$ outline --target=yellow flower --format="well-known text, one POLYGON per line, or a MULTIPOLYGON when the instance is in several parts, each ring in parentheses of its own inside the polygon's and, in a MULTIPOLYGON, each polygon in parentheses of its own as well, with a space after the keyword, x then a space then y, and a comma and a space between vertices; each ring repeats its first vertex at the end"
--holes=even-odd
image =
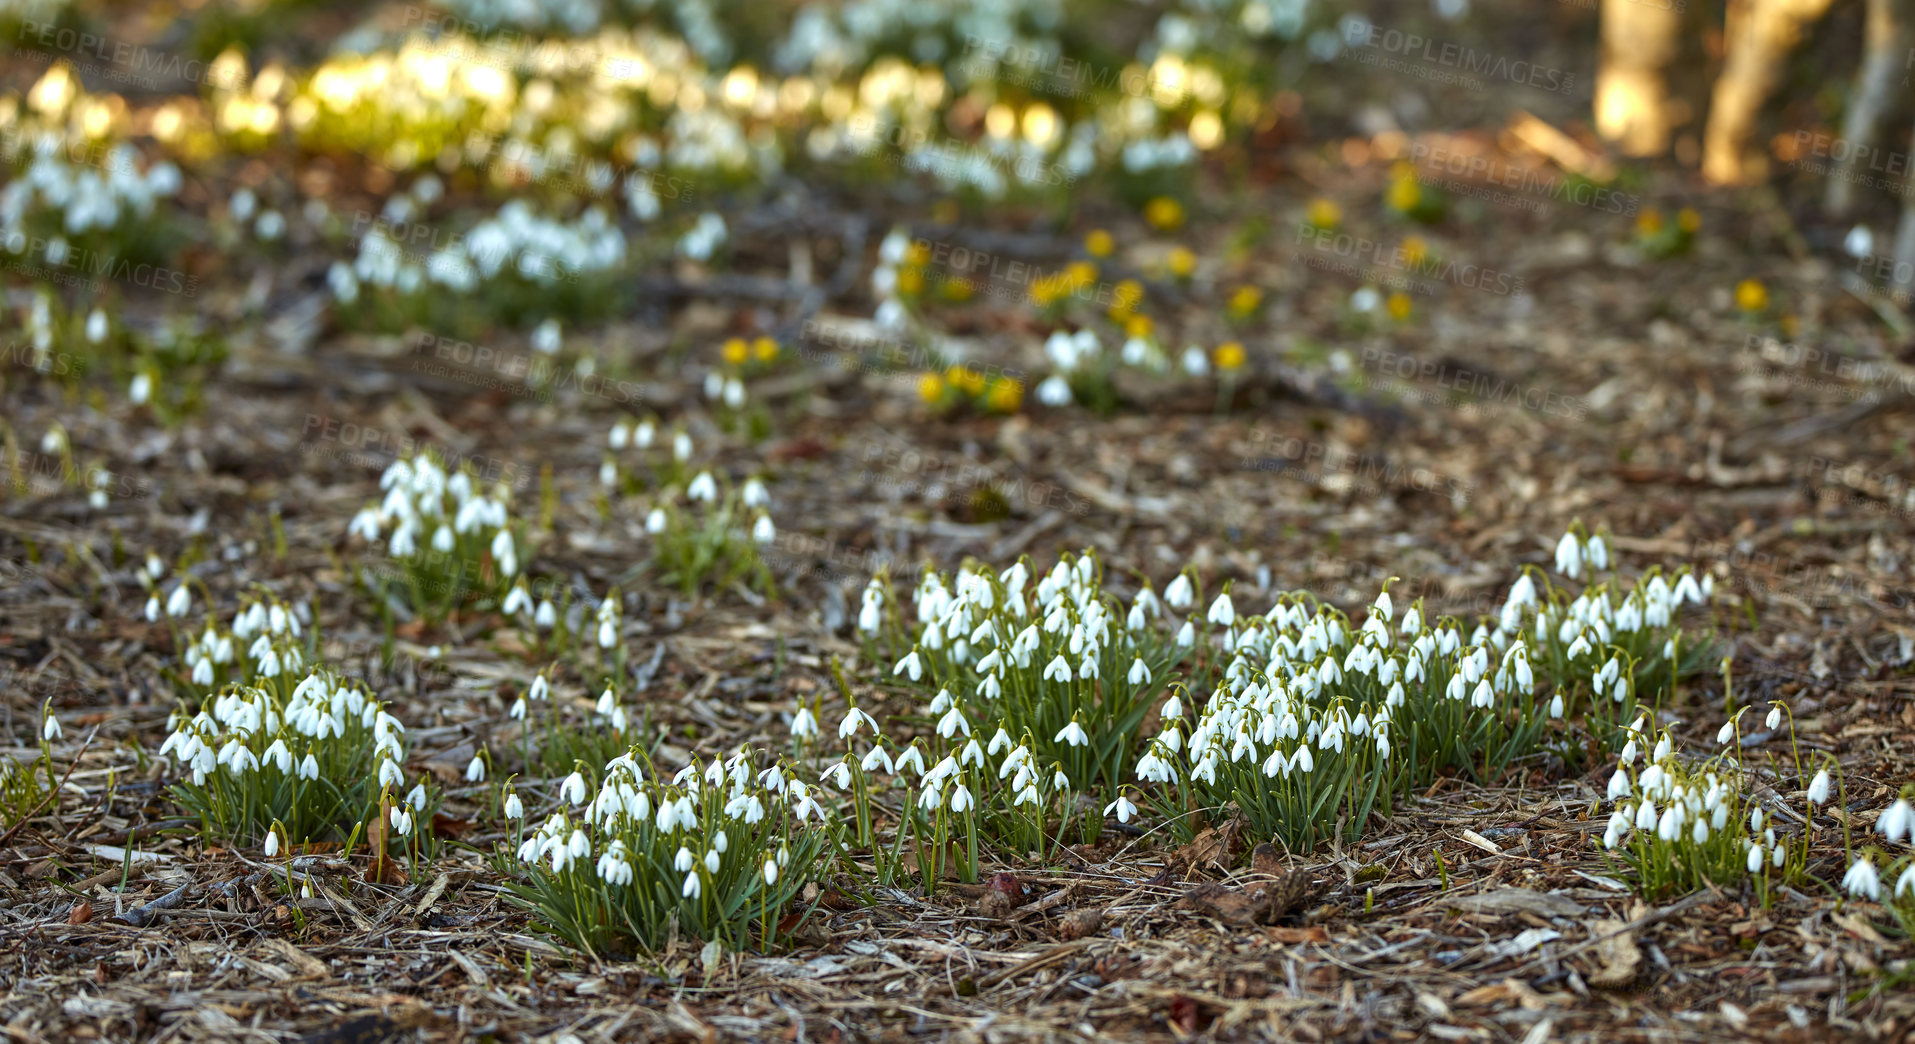
POLYGON ((920 268, 913 266, 906 266, 897 274, 897 290, 904 295, 916 295, 923 289, 924 277, 920 268))
POLYGON ((1102 229, 1094 229, 1085 238, 1084 245, 1087 252, 1094 257, 1103 258, 1110 256, 1114 250, 1114 240, 1110 233, 1102 229))
POLYGON ((1793 314, 1784 314, 1778 321, 1783 336, 1791 341, 1796 338, 1798 329, 1798 318, 1793 314))
POLYGON ((1391 294, 1386 301, 1386 308, 1390 316, 1397 321, 1402 321, 1408 318, 1412 310, 1412 299, 1406 294, 1399 291, 1391 294))
POLYGON ((1099 271, 1096 265, 1085 261, 1077 261, 1068 265, 1064 271, 1063 277, 1067 290, 1076 290, 1091 285, 1096 281, 1099 271))
POLYGON ((954 365, 948 368, 944 376, 946 381, 966 394, 975 395, 984 390, 985 379, 980 372, 962 365, 954 365))
POLYGON ((758 361, 768 363, 775 361, 779 354, 780 349, 776 341, 769 337, 759 337, 752 344, 753 354, 758 361))
POLYGON ((970 280, 962 277, 945 280, 941 285, 940 290, 943 297, 950 301, 961 303, 967 301, 973 296, 974 288, 970 280))
POLYGON ((1231 341, 1218 346, 1213 353, 1214 361, 1219 369, 1228 372, 1233 372, 1238 369, 1244 364, 1246 356, 1244 348, 1239 342, 1231 341))
POLYGON ((1262 296, 1261 290, 1251 285, 1241 285, 1234 291, 1227 305, 1229 313, 1234 317, 1240 319, 1248 317, 1260 307, 1262 296))
POLYGON ((1126 313, 1135 309, 1141 302, 1144 292, 1142 285, 1135 280, 1127 279, 1120 282, 1113 291, 1113 310, 1120 309, 1126 313))
POLYGON ((1402 252, 1407 263, 1413 266, 1420 265, 1429 255, 1428 245, 1422 237, 1413 235, 1405 238, 1401 246, 1402 252))
POLYGON ((992 381, 986 395, 986 408, 994 412, 1003 413, 1013 413, 1020 409, 1023 391, 1021 382, 1001 377, 992 381))
POLYGON ((1057 276, 1043 276, 1034 280, 1029 287, 1027 293, 1032 302, 1040 308, 1049 308, 1062 294, 1063 288, 1057 276))
POLYGON ((1148 316, 1131 315, 1125 321, 1126 336, 1134 338, 1146 338, 1152 335, 1154 323, 1148 316))
POLYGON ((1168 197, 1159 196, 1153 199, 1147 204, 1144 213, 1147 223, 1161 231, 1173 231, 1184 223, 1184 209, 1179 202, 1168 197))
POLYGON ((1735 297, 1737 307, 1745 312, 1752 313, 1761 312, 1767 308, 1769 300, 1765 286, 1758 280, 1751 278, 1742 281, 1736 286, 1735 297))
POLYGON ((1341 220, 1341 211, 1336 203, 1326 198, 1318 198, 1311 203, 1308 212, 1307 223, 1316 228, 1331 230, 1337 228, 1341 220))
POLYGON ((1394 177, 1388 192, 1388 204, 1394 209, 1405 213, 1415 210, 1421 199, 1420 185, 1413 174, 1407 177, 1394 177))
POLYGON ((1636 220, 1636 228, 1639 235, 1646 238, 1656 236, 1663 229, 1663 217, 1656 208, 1648 208, 1639 213, 1636 220))
POLYGON ((1194 252, 1183 246, 1173 247, 1167 258, 1167 265, 1172 274, 1179 278, 1188 278, 1194 270, 1196 259, 1194 252))
POLYGON ((743 338, 733 337, 722 343, 721 350, 723 360, 730 365, 742 365, 748 357, 748 344, 743 338))
POLYGON ((920 379, 918 383, 918 394, 920 399, 927 404, 937 404, 943 400, 946 388, 944 380, 936 374, 926 373, 920 379))
POLYGON ((1684 232, 1692 235, 1700 230, 1701 218, 1698 212, 1692 208, 1684 207, 1678 214, 1678 227, 1684 232))
POLYGON ((910 244, 906 253, 905 264, 914 267, 922 267, 931 260, 931 251, 928 243, 917 241, 910 244))

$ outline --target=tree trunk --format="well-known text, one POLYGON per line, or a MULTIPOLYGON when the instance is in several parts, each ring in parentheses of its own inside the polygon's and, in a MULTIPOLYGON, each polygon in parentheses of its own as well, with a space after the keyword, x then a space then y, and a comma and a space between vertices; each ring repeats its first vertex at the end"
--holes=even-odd
POLYGON ((1745 156, 1761 109, 1777 87, 1787 54, 1797 45, 1804 27, 1823 16, 1831 0, 1731 0, 1727 14, 1725 66, 1716 83, 1705 133, 1703 176, 1715 184, 1743 184, 1755 175, 1745 156))
POLYGON ((1843 218, 1851 211, 1854 194, 1854 169, 1859 149, 1874 142, 1883 119, 1904 77, 1911 40, 1915 35, 1915 0, 1869 0, 1864 61, 1846 111, 1841 136, 1847 147, 1841 152, 1827 189, 1826 208, 1832 217, 1843 218))
POLYGON ((1600 13, 1602 45, 1595 93, 1597 130, 1602 139, 1617 142, 1622 152, 1630 156, 1656 156, 1668 151, 1670 135, 1668 69, 1681 48, 1682 4, 1662 4, 1637 0, 1603 0, 1600 13))

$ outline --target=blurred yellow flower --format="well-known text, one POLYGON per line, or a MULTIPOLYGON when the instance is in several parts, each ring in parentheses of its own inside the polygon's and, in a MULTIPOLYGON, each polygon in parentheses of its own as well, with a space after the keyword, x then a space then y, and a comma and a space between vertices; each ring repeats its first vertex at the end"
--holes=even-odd
POLYGON ((1132 315, 1125 320, 1126 336, 1134 338, 1145 338, 1150 337, 1154 329, 1154 323, 1148 316, 1132 315))
POLYGON ((1246 357, 1245 350, 1239 342, 1231 341, 1218 346, 1213 353, 1214 362, 1221 371, 1232 372, 1238 369, 1244 364, 1246 357))
POLYGON ((758 361, 768 363, 775 361, 779 355, 780 349, 776 341, 769 337, 759 337, 752 344, 753 354, 758 361))
POLYGON ((1678 212, 1678 227, 1684 232, 1692 235, 1700 230, 1701 218, 1698 212, 1692 208, 1685 208, 1678 212))
POLYGON ((1084 243, 1086 251, 1094 257, 1103 258, 1110 256, 1114 250, 1114 240, 1110 233, 1102 229, 1094 229, 1086 237, 1084 243))
POLYGON ((1412 299, 1406 294, 1399 291, 1391 294, 1386 301, 1386 308, 1390 316, 1397 321, 1402 321, 1408 318, 1412 311, 1412 299))
POLYGON ((1405 238, 1400 247, 1407 263, 1413 266, 1420 265, 1429 255, 1428 243, 1421 237, 1413 235, 1405 238))
POLYGON ((1141 302, 1144 292, 1142 285, 1135 280, 1127 279, 1120 282, 1113 291, 1113 310, 1120 309, 1125 312, 1133 311, 1141 302))
POLYGON ((1756 313, 1767 309, 1769 297, 1765 286, 1758 280, 1750 278, 1740 282, 1735 289, 1735 299, 1737 307, 1747 313, 1756 313))
POLYGON ((968 395, 976 395, 984 390, 986 382, 983 374, 976 370, 962 365, 954 365, 948 368, 944 376, 948 383, 968 395))
POLYGON ((1195 253, 1183 246, 1177 246, 1172 249, 1167 258, 1167 265, 1171 273, 1178 278, 1188 278, 1194 270, 1196 262, 1195 253))
POLYGON ((723 360, 730 365, 741 365, 747 360, 749 351, 747 343, 743 338, 733 337, 722 343, 721 350, 723 360))
POLYGON ((1319 198, 1311 202, 1308 212, 1307 223, 1311 226, 1327 230, 1333 230, 1339 226, 1341 219, 1341 208, 1334 202, 1326 198, 1319 198))
POLYGON ((1172 231, 1180 227, 1184 221, 1184 209, 1179 202, 1168 197, 1159 196, 1151 200, 1145 207, 1144 217, 1151 226, 1161 231, 1172 231))
POLYGON ((1227 305, 1228 311, 1232 317, 1242 319, 1251 315, 1261 306, 1262 292, 1259 288, 1248 285, 1241 285, 1234 291, 1227 305))
POLYGON ((1406 213, 1415 210, 1418 206, 1422 197, 1420 185, 1413 173, 1406 177, 1393 177, 1387 196, 1388 204, 1394 209, 1406 213))
POLYGON ((931 251, 929 245, 922 241, 917 241, 910 244, 907 250, 904 262, 907 266, 916 267, 921 267, 928 263, 931 258, 931 251))
POLYGON ((967 301, 973 296, 974 287, 970 280, 962 277, 945 280, 941 285, 940 290, 942 296, 949 301, 961 303, 967 301))
POLYGON ((918 383, 918 396, 923 402, 934 405, 940 403, 944 398, 946 387, 945 381, 936 374, 926 373, 920 379, 918 383))
POLYGON ((1020 409, 1023 391, 1021 382, 1001 377, 992 381, 986 395, 986 406, 989 410, 1001 413, 1013 413, 1020 409))
POLYGON ((1076 261, 1068 265, 1064 271, 1064 278, 1068 289, 1075 290, 1091 285, 1096 281, 1099 271, 1095 264, 1085 261, 1076 261))
POLYGON ((915 295, 923 291, 924 277, 921 269, 914 266, 907 266, 897 273, 897 288, 900 294, 907 295, 915 295))
POLYGON ((1638 214, 1636 220, 1636 229, 1639 235, 1646 237, 1650 237, 1659 233, 1663 227, 1663 219, 1660 211, 1654 208, 1647 208, 1638 214))

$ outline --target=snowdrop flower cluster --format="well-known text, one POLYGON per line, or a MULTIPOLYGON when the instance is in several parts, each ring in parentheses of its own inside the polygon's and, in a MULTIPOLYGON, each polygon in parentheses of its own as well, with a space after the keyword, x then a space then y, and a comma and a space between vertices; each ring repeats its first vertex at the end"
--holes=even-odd
POLYGON ((1061 764, 1067 778, 1083 788, 1112 789, 1121 781, 1137 731, 1166 678, 1189 647, 1175 642, 1164 624, 1164 604, 1147 586, 1127 606, 1103 588, 1096 560, 1089 554, 1061 557, 1046 574, 1035 574, 1027 557, 1000 571, 969 563, 954 576, 925 572, 916 591, 912 648, 894 663, 894 675, 938 694, 927 705, 941 738, 955 745, 996 733, 1032 761, 1032 772, 1061 764))
POLYGON ((1689 891, 1708 882, 1720 886, 1738 885, 1745 877, 1754 877, 1765 896, 1771 880, 1786 881, 1796 865, 1786 841, 1778 838, 1771 819, 1759 804, 1742 793, 1744 771, 1729 749, 1706 761, 1694 762, 1679 755, 1672 735, 1666 730, 1652 740, 1645 731, 1646 715, 1627 728, 1628 738, 1608 785, 1607 797, 1614 803, 1600 844, 1629 866, 1643 895, 1652 898, 1674 891, 1689 891), (1654 748, 1639 768, 1637 762, 1641 747, 1654 748))
POLYGON ((635 448, 650 475, 641 485, 654 492, 651 505, 645 510, 643 527, 653 540, 653 560, 666 582, 678 585, 688 597, 709 583, 721 587, 745 578, 768 590, 772 578, 759 550, 775 541, 778 532, 769 515, 770 495, 764 480, 754 475, 735 487, 708 468, 693 470, 694 440, 681 428, 671 433, 669 458, 658 451, 659 433, 655 419, 647 418, 634 424, 622 419, 615 423, 607 439, 611 450, 601 467, 600 483, 613 491, 625 488, 617 454, 635 448))
POLYGON ((175 713, 159 755, 173 758, 183 776, 173 791, 184 806, 200 817, 209 835, 244 844, 261 842, 274 822, 281 824, 291 842, 338 840, 379 813, 381 796, 406 814, 393 826, 402 835, 436 804, 435 791, 423 780, 406 788, 404 726, 362 687, 315 668, 287 692, 270 685, 236 685, 204 701, 196 714, 175 713))
MULTIPOLYGON (((455 604, 473 590, 503 599, 520 570, 521 526, 515 526, 508 513, 511 488, 501 481, 489 494, 481 491, 468 469, 449 474, 431 450, 395 461, 381 476, 382 500, 364 507, 350 522, 347 533, 371 543, 384 542, 390 555, 404 563, 418 611, 455 604)), ((514 609, 529 609, 529 598, 515 601, 514 609)))
POLYGON ((624 234, 601 207, 588 207, 577 221, 568 222, 537 216, 523 199, 507 201, 496 216, 482 221, 463 236, 422 256, 411 254, 376 224, 360 241, 358 257, 349 268, 337 263, 327 277, 335 296, 349 304, 366 286, 409 296, 438 286, 459 295, 472 295, 494 280, 511 277, 542 288, 616 270, 625 262, 627 246, 624 234))
POLYGON ((1878 815, 1873 830, 1891 850, 1887 852, 1872 846, 1854 855, 1842 881, 1842 887, 1851 897, 1885 903, 1905 928, 1915 924, 1915 853, 1908 852, 1908 846, 1915 843, 1915 787, 1905 786, 1892 803, 1878 815), (1892 850, 1897 845, 1903 850, 1898 856, 1892 850))
MULTIPOLYGON (((230 683, 287 691, 307 672, 309 647, 301 621, 310 615, 303 604, 288 604, 269 594, 259 597, 245 597, 224 629, 211 620, 196 636, 189 631, 182 636, 180 657, 193 693, 207 697, 230 683)), ((167 616, 184 616, 181 585, 167 598, 167 616)))
POLYGON ((175 196, 183 185, 179 168, 164 160, 140 170, 137 151, 127 143, 116 144, 98 166, 68 163, 65 135, 49 131, 10 137, 0 153, 0 164, 10 166, 15 159, 13 151, 24 146, 32 154, 24 172, 0 189, 0 246, 13 255, 22 252, 29 242, 45 238, 44 257, 27 259, 33 263, 64 264, 72 251, 114 233, 124 220, 129 224, 151 219, 158 201, 175 196))
POLYGON ((636 751, 620 755, 605 764, 597 789, 587 789, 581 775, 563 807, 520 841, 515 854, 532 881, 520 896, 553 929, 589 951, 623 941, 652 950, 663 944, 674 916, 679 930, 743 948, 755 933, 761 943, 770 943, 780 910, 819 870, 819 860, 837 850, 839 825, 788 764, 776 763, 760 770, 750 754, 742 750, 728 758, 690 764, 667 779, 657 775, 636 751))

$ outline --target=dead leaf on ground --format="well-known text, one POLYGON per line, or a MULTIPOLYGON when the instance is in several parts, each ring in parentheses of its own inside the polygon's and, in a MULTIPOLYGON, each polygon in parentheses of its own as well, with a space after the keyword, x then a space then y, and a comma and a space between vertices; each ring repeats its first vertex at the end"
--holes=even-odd
POLYGON ((1642 961, 1642 955, 1633 937, 1634 933, 1621 931, 1628 922, 1617 919, 1596 919, 1584 923, 1591 937, 1601 939, 1593 950, 1600 968, 1586 977, 1586 982, 1593 987, 1608 989, 1619 989, 1631 985, 1637 977, 1642 961))

